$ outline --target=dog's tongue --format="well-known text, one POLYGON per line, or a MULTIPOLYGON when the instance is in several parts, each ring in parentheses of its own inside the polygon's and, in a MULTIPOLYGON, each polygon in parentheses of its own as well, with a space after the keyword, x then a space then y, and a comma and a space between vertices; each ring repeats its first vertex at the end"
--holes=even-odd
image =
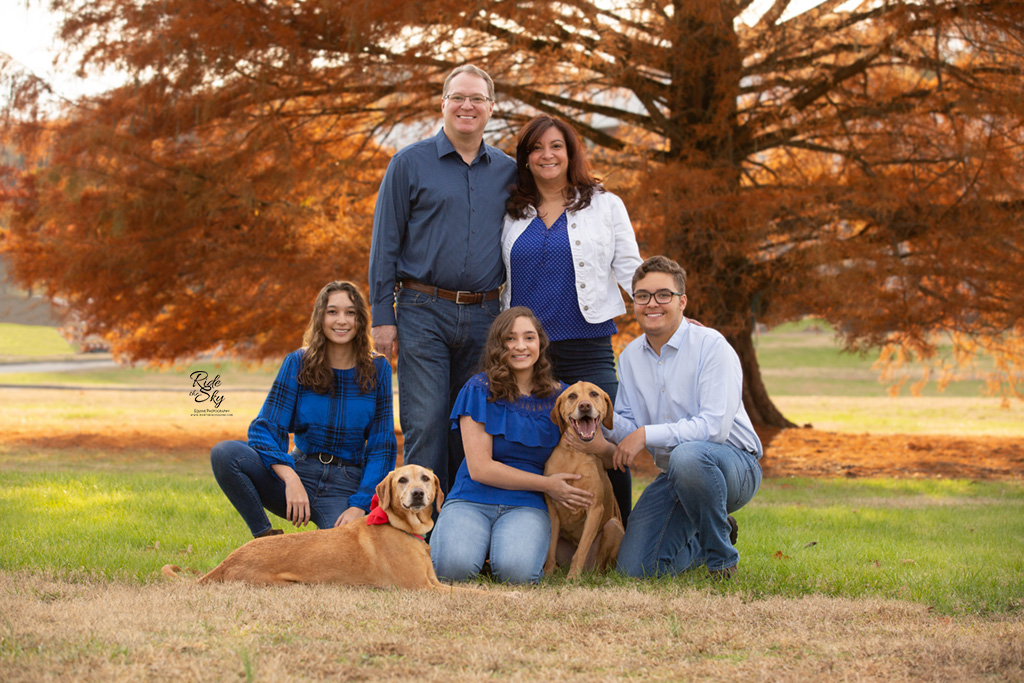
POLYGON ((573 421, 577 432, 581 439, 585 441, 590 441, 594 436, 596 431, 597 423, 596 419, 588 417, 573 421))

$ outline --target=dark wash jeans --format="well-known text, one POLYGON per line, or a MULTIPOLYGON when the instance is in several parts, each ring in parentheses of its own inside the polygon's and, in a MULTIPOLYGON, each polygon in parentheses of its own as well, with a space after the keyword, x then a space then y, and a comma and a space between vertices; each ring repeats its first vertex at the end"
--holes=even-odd
POLYGON ((633 520, 621 543, 616 570, 630 576, 674 575, 703 564, 712 570, 734 567, 739 562, 739 553, 729 540, 730 527, 726 516, 748 503, 758 490, 762 479, 762 472, 757 456, 728 444, 697 441, 680 444, 671 453, 667 472, 661 473, 643 492, 634 511, 633 520))
POLYGON ((396 299, 398 338, 398 371, 400 423, 404 439, 403 463, 419 465, 431 469, 438 476, 443 492, 447 493, 464 456, 461 440, 451 429, 450 414, 455 400, 464 384, 477 372, 490 327, 500 311, 500 300, 468 305, 459 304, 425 293, 403 288, 398 291, 396 299))
MULTIPOLYGON (((273 471, 266 467, 258 453, 242 441, 222 441, 211 450, 211 464, 215 478, 229 500, 239 513, 255 537, 273 528, 264 509, 286 519, 287 507, 284 484, 273 471)), ((312 522, 320 529, 331 528, 340 515, 349 507, 348 498, 358 489, 362 476, 362 468, 354 465, 323 464, 315 456, 296 458, 295 470, 303 484, 309 498, 312 522)))

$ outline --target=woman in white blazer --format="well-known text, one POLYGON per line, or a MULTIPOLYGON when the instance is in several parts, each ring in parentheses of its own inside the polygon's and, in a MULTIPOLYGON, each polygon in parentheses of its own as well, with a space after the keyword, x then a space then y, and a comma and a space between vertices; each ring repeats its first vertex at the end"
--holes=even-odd
MULTIPOLYGON (((502 294, 503 307, 528 306, 538 318, 552 341, 547 351, 557 378, 568 384, 585 379, 602 387, 614 401, 618 388, 611 337, 617 330, 612 318, 626 312, 619 286, 631 295, 631 278, 642 261, 628 214, 622 200, 606 190, 589 172, 585 151, 576 133, 565 121, 542 114, 529 121, 520 132, 516 149, 517 179, 507 204, 502 236, 502 251, 507 277, 502 294)), ((625 524, 632 504, 630 472, 608 470, 625 524)))

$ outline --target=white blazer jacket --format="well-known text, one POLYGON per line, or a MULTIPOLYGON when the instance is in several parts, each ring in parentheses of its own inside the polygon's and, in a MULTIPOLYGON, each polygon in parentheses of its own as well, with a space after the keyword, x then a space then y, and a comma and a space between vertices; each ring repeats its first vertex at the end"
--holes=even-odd
MULTIPOLYGON (((578 212, 567 212, 567 228, 575 275, 577 297, 583 319, 595 324, 609 320, 626 312, 618 285, 632 296, 631 281, 637 267, 642 263, 633 229, 624 204, 619 197, 609 192, 596 190, 588 207, 578 212)), ((525 218, 517 219, 505 214, 502 235, 502 254, 507 276, 501 295, 502 309, 510 307, 512 288, 515 284, 511 275, 510 258, 513 245, 536 216, 536 209, 531 206, 525 218)))

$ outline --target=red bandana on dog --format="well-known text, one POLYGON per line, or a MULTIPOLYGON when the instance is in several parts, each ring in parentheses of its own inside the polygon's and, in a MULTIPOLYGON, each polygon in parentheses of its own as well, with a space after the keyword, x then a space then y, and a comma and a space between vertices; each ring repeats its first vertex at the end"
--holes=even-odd
MULTIPOLYGON (((380 525, 389 523, 389 519, 385 510, 380 506, 377 494, 372 495, 371 504, 371 508, 366 520, 367 525, 380 525)), ((421 540, 425 540, 424 537, 417 534, 410 534, 415 536, 421 540)))
POLYGON ((370 512, 367 517, 366 522, 369 525, 377 525, 389 523, 389 519, 385 510, 379 506, 379 501, 376 492, 371 498, 370 512))

